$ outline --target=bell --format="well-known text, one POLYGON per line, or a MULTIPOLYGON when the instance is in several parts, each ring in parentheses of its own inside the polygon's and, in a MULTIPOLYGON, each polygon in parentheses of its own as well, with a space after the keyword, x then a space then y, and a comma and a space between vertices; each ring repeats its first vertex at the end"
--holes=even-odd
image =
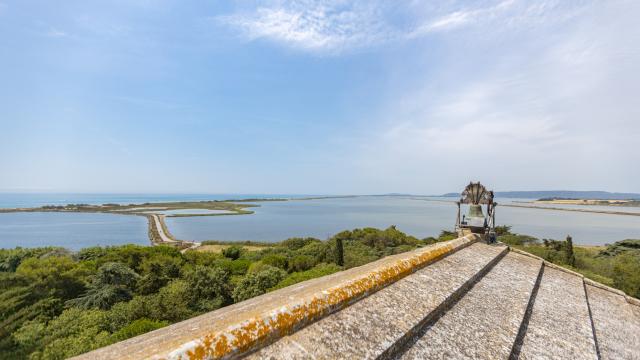
POLYGON ((475 228, 481 228, 485 226, 485 218, 482 210, 482 206, 478 204, 471 204, 469 208, 468 216, 466 218, 466 222, 468 226, 475 228))
POLYGON ((469 208, 469 210, 467 218, 480 218, 484 219, 484 215, 483 213, 482 206, 478 204, 471 204, 469 208))

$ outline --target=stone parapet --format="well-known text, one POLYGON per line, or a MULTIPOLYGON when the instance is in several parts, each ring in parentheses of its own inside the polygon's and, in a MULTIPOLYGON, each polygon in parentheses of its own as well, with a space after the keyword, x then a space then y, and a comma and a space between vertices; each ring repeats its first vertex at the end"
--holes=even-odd
POLYGON ((479 240, 477 235, 472 234, 467 236, 381 259, 372 263, 324 277, 307 281, 236 304, 115 344, 78 356, 77 359, 213 359, 230 358, 262 347, 362 298, 418 270, 479 240))

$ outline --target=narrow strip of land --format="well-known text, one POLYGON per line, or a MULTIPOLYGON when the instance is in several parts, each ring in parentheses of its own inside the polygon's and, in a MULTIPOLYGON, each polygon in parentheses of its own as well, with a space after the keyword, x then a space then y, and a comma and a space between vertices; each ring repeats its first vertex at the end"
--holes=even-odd
MULTIPOLYGON (((574 212, 593 213, 601 214, 618 215, 636 216, 640 216, 640 212, 611 211, 590 209, 574 209, 570 208, 548 207, 531 205, 509 204, 501 204, 500 202, 499 207, 527 208, 545 210, 570 211, 574 212)), ((412 198, 412 200, 425 201, 433 202, 456 203, 452 200, 430 199, 426 199, 412 198)))
POLYGON ((181 252, 185 252, 188 250, 197 248, 201 246, 200 242, 189 241, 181 240, 177 240, 172 236, 165 231, 166 227, 164 220, 164 215, 152 214, 149 220, 154 226, 160 241, 160 242, 156 241, 159 239, 151 239, 154 245, 162 245, 167 244, 180 246, 182 248, 181 252))
POLYGON ((572 209, 568 208, 548 207, 529 205, 504 204, 503 204, 498 205, 500 206, 507 207, 523 208, 527 208, 547 210, 570 211, 576 212, 593 213, 603 214, 618 215, 636 216, 640 216, 640 211, 639 213, 619 211, 593 210, 595 209, 572 209))
POLYGON ((162 242, 176 243, 177 241, 167 235, 164 230, 163 221, 161 220, 159 215, 153 214, 152 217, 159 236, 162 242))

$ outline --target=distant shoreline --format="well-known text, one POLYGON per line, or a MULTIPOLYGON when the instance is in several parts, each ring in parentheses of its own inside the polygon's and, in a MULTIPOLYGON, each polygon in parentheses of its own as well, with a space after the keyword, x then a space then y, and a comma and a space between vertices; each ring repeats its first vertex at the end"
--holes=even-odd
MULTIPOLYGON (((600 214, 617 215, 636 216, 640 216, 640 212, 638 213, 618 211, 592 210, 594 209, 576 209, 553 207, 547 207, 531 205, 507 204, 500 204, 499 202, 498 207, 528 208, 535 209, 546 210, 569 211, 574 212, 593 213, 600 214)), ((412 198, 415 200, 420 200, 425 201, 436 202, 455 203, 455 201, 436 199, 412 198)))

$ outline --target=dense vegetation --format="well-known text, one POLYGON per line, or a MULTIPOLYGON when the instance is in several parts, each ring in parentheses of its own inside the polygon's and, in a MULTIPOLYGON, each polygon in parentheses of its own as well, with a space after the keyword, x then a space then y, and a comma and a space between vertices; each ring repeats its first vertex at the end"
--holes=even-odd
POLYGON ((444 232, 440 239, 431 238, 419 240, 391 227, 385 230, 367 228, 341 232, 325 242, 310 238, 293 238, 252 252, 240 246, 227 247, 220 253, 189 251, 183 254, 176 248, 165 246, 146 247, 131 245, 105 248, 97 247, 87 248, 75 253, 59 248, 49 248, 0 250, 0 359, 60 359, 75 355, 162 327, 175 322, 302 281, 329 274, 376 260, 384 256, 409 250, 421 245, 451 238, 452 234, 444 232), (336 243, 342 243, 342 257, 339 248, 336 243))
MULTIPOLYGON (((342 232, 325 241, 312 238, 292 238, 279 243, 260 247, 249 244, 225 246, 221 253, 190 251, 182 253, 174 247, 162 246, 147 247, 130 245, 114 247, 92 247, 73 253, 61 248, 45 248, 0 250, 0 359, 62 359, 119 341, 237 302, 302 281, 326 275, 421 246, 455 238, 455 233, 443 231, 438 238, 415 239, 391 227, 384 230, 368 228, 342 232)), ((511 233, 508 226, 497 228, 500 241, 580 272, 595 280, 620 289, 633 296, 640 297, 640 240, 626 240, 604 247, 574 247, 570 241, 541 240, 528 236, 511 233)))
POLYGON ((546 260, 571 269, 591 279, 623 291, 629 295, 640 299, 640 240, 629 239, 616 242, 612 244, 600 247, 574 246, 573 241, 570 237, 563 241, 547 239, 540 240, 530 236, 510 233, 510 228, 505 226, 500 228, 498 240, 510 245, 538 256, 546 260))

